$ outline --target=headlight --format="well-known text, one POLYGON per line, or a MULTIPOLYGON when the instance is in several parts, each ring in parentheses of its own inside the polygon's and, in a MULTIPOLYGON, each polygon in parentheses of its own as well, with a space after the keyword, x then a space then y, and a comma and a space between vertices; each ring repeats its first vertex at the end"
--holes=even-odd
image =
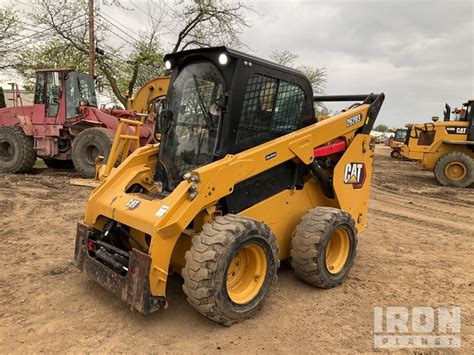
POLYGON ((223 53, 221 54, 220 54, 218 59, 220 64, 222 65, 226 65, 229 61, 229 59, 227 55, 228 54, 223 53))
POLYGON ((172 69, 172 64, 170 60, 166 60, 165 63, 165 68, 168 70, 172 69))

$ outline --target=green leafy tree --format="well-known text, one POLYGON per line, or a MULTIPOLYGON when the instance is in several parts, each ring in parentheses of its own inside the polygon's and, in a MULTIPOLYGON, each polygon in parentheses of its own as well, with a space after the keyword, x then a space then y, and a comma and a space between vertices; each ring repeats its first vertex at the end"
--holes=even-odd
MULTIPOLYGON (((165 73, 162 63, 163 53, 204 46, 226 44, 238 47, 243 45, 238 36, 246 25, 245 12, 252 9, 237 1, 229 0, 181 0, 176 2, 173 7, 159 0, 148 0, 148 9, 139 14, 149 23, 148 30, 136 36, 115 25, 97 9, 95 33, 97 46, 101 48, 104 54, 96 56, 96 71, 99 76, 105 79, 105 84, 125 107, 128 96, 132 96, 136 89, 148 80, 165 73), (169 30, 163 27, 163 22, 174 23, 171 32, 176 34, 174 43, 170 46, 161 42, 160 33, 169 30), (123 36, 124 44, 117 47, 112 46, 109 37, 116 35, 123 36)), ((33 80, 34 70, 43 67, 60 66, 86 71, 88 50, 87 2, 79 1, 38 0, 28 13, 29 20, 46 32, 36 44, 21 51, 14 66, 26 79, 33 80)), ((108 4, 125 8, 120 1, 116 0, 108 4)))
POLYGON ((19 31, 19 23, 18 19, 13 10, 12 7, 7 7, 3 8, 0 8, 0 71, 11 67, 14 60, 15 51, 18 47, 19 31))
POLYGON ((53 41, 27 48, 19 52, 15 66, 15 68, 22 76, 26 80, 25 85, 31 87, 34 85, 35 79, 35 73, 37 69, 54 67, 55 68, 71 68, 71 69, 83 72, 87 72, 88 68, 88 54, 81 51, 77 51, 76 48, 69 43, 63 40, 53 42, 53 41))
POLYGON ((387 132, 389 130, 388 126, 387 126, 383 124, 380 124, 375 127, 375 131, 383 132, 387 132))

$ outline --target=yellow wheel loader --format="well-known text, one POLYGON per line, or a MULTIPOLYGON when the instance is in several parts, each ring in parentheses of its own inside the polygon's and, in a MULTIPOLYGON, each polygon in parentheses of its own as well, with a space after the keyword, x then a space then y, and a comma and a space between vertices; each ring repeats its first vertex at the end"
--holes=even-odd
POLYGON ((391 139, 389 145, 392 150, 390 155, 392 156, 390 157, 397 159, 401 157, 401 150, 404 143, 405 142, 408 130, 406 129, 396 129, 393 139, 391 139))
MULTIPOLYGON (((384 94, 319 97, 314 98, 311 85, 306 77, 298 71, 224 47, 217 47, 179 52, 165 56, 166 67, 173 70, 166 106, 159 115, 156 130, 161 142, 138 148, 117 167, 110 163, 99 186, 91 194, 83 222, 78 223, 74 264, 103 286, 122 298, 133 309, 145 314, 167 307, 166 286, 170 272, 179 273, 184 280, 183 290, 193 308, 209 319, 227 326, 252 316, 262 307, 277 279, 277 271, 281 260, 290 259, 296 275, 305 282, 320 288, 335 287, 346 278, 356 256, 357 235, 365 229, 374 150, 369 134, 383 102, 384 94), (358 101, 339 113, 318 123, 315 118, 313 101, 358 101)), ((130 137, 117 135, 114 144, 115 156, 120 156, 120 149, 130 137)))
POLYGON ((433 171, 435 177, 440 184, 446 186, 463 187, 467 187, 474 183, 474 100, 470 100, 463 104, 463 108, 454 110, 455 117, 451 118, 451 108, 447 103, 444 113, 444 119, 441 123, 435 115, 432 122, 423 124, 411 124, 405 125, 408 129, 407 137, 405 143, 402 148, 402 155, 408 159, 415 160, 424 168, 433 171))

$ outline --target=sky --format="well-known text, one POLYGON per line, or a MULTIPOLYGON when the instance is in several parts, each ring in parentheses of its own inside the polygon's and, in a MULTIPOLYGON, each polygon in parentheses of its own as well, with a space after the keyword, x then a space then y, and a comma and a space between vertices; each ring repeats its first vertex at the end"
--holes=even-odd
MULTIPOLYGON (((369 0, 258 1, 244 0, 245 4, 250 6, 258 13, 248 13, 247 20, 250 26, 244 29, 241 38, 248 47, 247 51, 266 59, 276 50, 288 50, 298 55, 297 63, 327 68, 326 94, 360 94, 384 92, 387 97, 376 122, 393 127, 401 127, 410 122, 428 122, 433 115, 442 116, 445 101, 458 107, 469 98, 474 98, 474 0, 378 0, 369 0)), ((146 1, 121 0, 129 10, 101 6, 101 11, 135 33, 146 29, 146 23, 143 19, 147 6, 146 1)), ((118 36, 111 36, 110 41, 117 45, 125 42, 118 36)), ((163 41, 172 41, 172 34, 163 34, 163 41)), ((0 5, 4 6, 10 0, 0 0, 0 5)), ((166 6, 173 6, 173 1, 168 1, 166 6)))

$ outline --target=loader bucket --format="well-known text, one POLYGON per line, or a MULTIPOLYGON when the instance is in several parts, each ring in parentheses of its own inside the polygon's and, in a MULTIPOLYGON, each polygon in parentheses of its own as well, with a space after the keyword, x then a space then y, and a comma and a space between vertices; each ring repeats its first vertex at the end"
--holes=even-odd
POLYGON ((88 250, 88 239, 90 231, 88 227, 82 223, 78 223, 75 250, 74 262, 75 266, 101 285, 119 297, 133 308, 140 313, 145 315, 156 311, 166 306, 166 299, 163 297, 157 297, 151 295, 149 284, 149 274, 151 262, 150 256, 135 249, 130 252, 130 260, 127 273, 124 277, 108 267, 90 256, 88 250))

